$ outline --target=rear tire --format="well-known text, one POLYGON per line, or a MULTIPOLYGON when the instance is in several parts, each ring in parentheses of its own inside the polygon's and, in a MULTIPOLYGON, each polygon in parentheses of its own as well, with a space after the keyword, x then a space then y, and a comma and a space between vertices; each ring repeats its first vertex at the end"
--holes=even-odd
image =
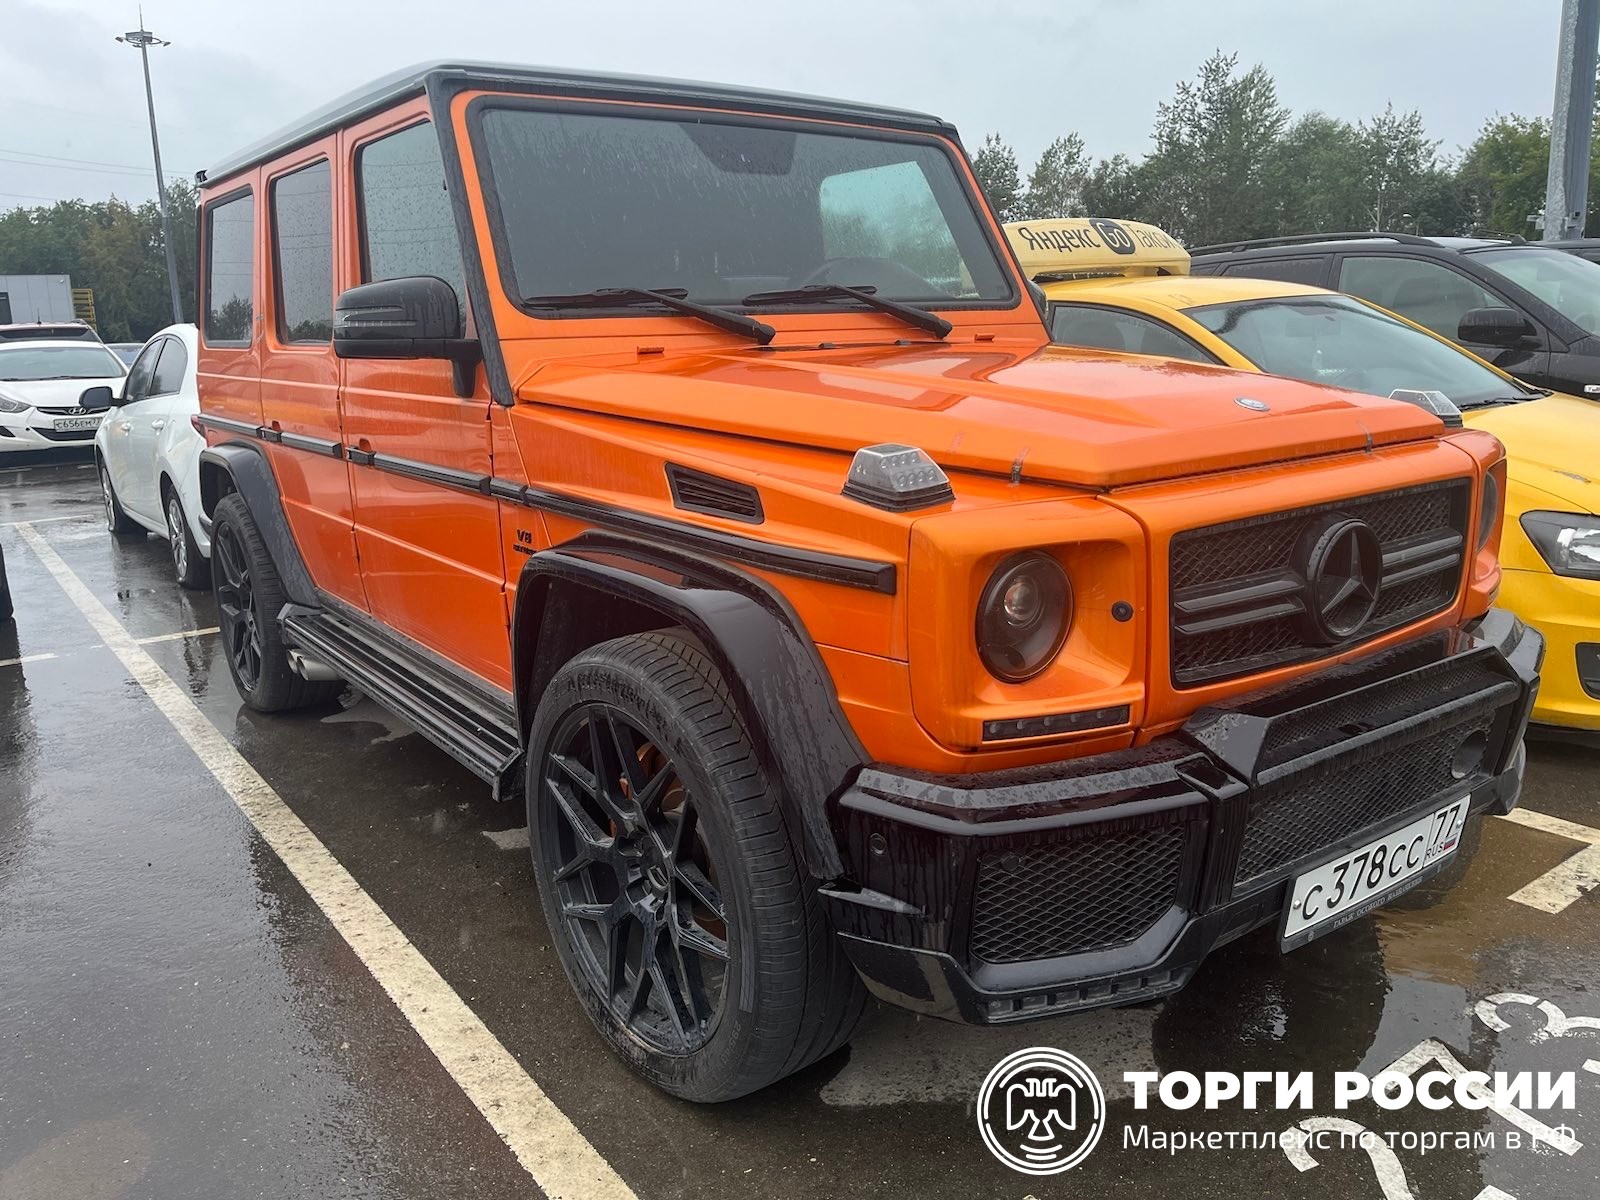
POLYGON ((557 672, 539 703, 528 743, 526 794, 535 877, 553 941, 570 981, 602 1036, 637 1073, 673 1095, 700 1102, 723 1101, 757 1091, 842 1046, 864 1010, 865 992, 830 928, 778 801, 722 677, 697 645, 676 633, 653 633, 616 639, 582 653, 557 672))
POLYGON ((209 588, 212 582, 209 562, 202 554, 191 530, 179 496, 175 488, 168 484, 163 489, 168 530, 168 542, 177 581, 185 589, 200 590, 209 588))
POLYGON ((117 497, 107 467, 102 459, 97 464, 101 485, 106 526, 109 533, 118 537, 144 536, 146 531, 129 517, 123 509, 117 497))
POLYGON ((331 702, 344 688, 341 682, 307 681, 291 670, 278 616, 287 601, 276 567, 242 496, 235 493, 222 498, 213 515, 213 581, 224 653, 235 683, 246 704, 257 711, 271 713, 331 702))

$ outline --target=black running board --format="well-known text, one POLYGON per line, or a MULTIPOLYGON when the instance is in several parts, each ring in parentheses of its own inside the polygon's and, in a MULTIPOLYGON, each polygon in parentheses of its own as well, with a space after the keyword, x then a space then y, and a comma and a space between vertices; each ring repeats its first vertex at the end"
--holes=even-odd
POLYGON ((492 787, 497 798, 508 797, 520 790, 521 749, 512 706, 472 686, 444 668, 357 619, 332 610, 288 606, 281 617, 288 644, 336 671, 338 676, 402 718, 492 787))

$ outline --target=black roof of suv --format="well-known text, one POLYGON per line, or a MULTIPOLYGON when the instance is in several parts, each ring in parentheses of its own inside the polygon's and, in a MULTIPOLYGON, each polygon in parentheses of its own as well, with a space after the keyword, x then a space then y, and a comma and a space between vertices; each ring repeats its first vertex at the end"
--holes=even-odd
POLYGON ((1395 312, 1465 346, 1510 373, 1536 386, 1589 395, 1600 394, 1600 265, 1563 252, 1556 244, 1527 242, 1518 236, 1432 237, 1392 232, 1347 232, 1247 240, 1190 248, 1193 274, 1255 277, 1314 285, 1349 293, 1395 312))

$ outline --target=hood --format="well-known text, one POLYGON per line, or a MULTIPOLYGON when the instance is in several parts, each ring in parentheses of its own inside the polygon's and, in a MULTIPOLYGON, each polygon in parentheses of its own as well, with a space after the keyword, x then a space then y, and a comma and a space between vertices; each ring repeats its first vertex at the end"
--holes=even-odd
POLYGON ((101 378, 27 381, 0 380, 0 395, 37 407, 50 408, 67 408, 79 406, 82 391, 90 387, 104 385, 119 391, 124 379, 123 375, 101 378))
POLYGON ((1466 412, 1463 420, 1472 427, 1484 429, 1496 435, 1507 448, 1509 477, 1542 491, 1585 513, 1600 513, 1600 471, 1594 449, 1600 445, 1600 402, 1558 394, 1514 405, 1466 412))
POLYGON ((1094 488, 1104 488, 1435 437, 1443 430, 1439 420, 1408 404, 1227 368, 1058 347, 1009 349, 999 345, 918 345, 843 350, 704 353, 607 363, 572 361, 547 365, 520 381, 519 400, 852 453, 863 446, 893 442, 921 447, 946 469, 979 471, 1094 488))

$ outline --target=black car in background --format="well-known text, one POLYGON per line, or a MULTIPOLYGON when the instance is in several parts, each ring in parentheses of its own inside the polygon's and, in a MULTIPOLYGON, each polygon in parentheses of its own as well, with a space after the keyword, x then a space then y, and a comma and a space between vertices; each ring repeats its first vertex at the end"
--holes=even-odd
POLYGON ((1600 237, 1595 237, 1543 243, 1540 244, 1580 257, 1592 262, 1600 263, 1600 237))
POLYGON ((1312 284, 1342 291, 1376 303, 1457 342, 1511 374, 1533 385, 1578 395, 1600 396, 1600 264, 1550 246, 1503 238, 1426 237, 1409 234, 1369 232, 1303 235, 1190 248, 1193 274, 1257 277, 1312 284))

